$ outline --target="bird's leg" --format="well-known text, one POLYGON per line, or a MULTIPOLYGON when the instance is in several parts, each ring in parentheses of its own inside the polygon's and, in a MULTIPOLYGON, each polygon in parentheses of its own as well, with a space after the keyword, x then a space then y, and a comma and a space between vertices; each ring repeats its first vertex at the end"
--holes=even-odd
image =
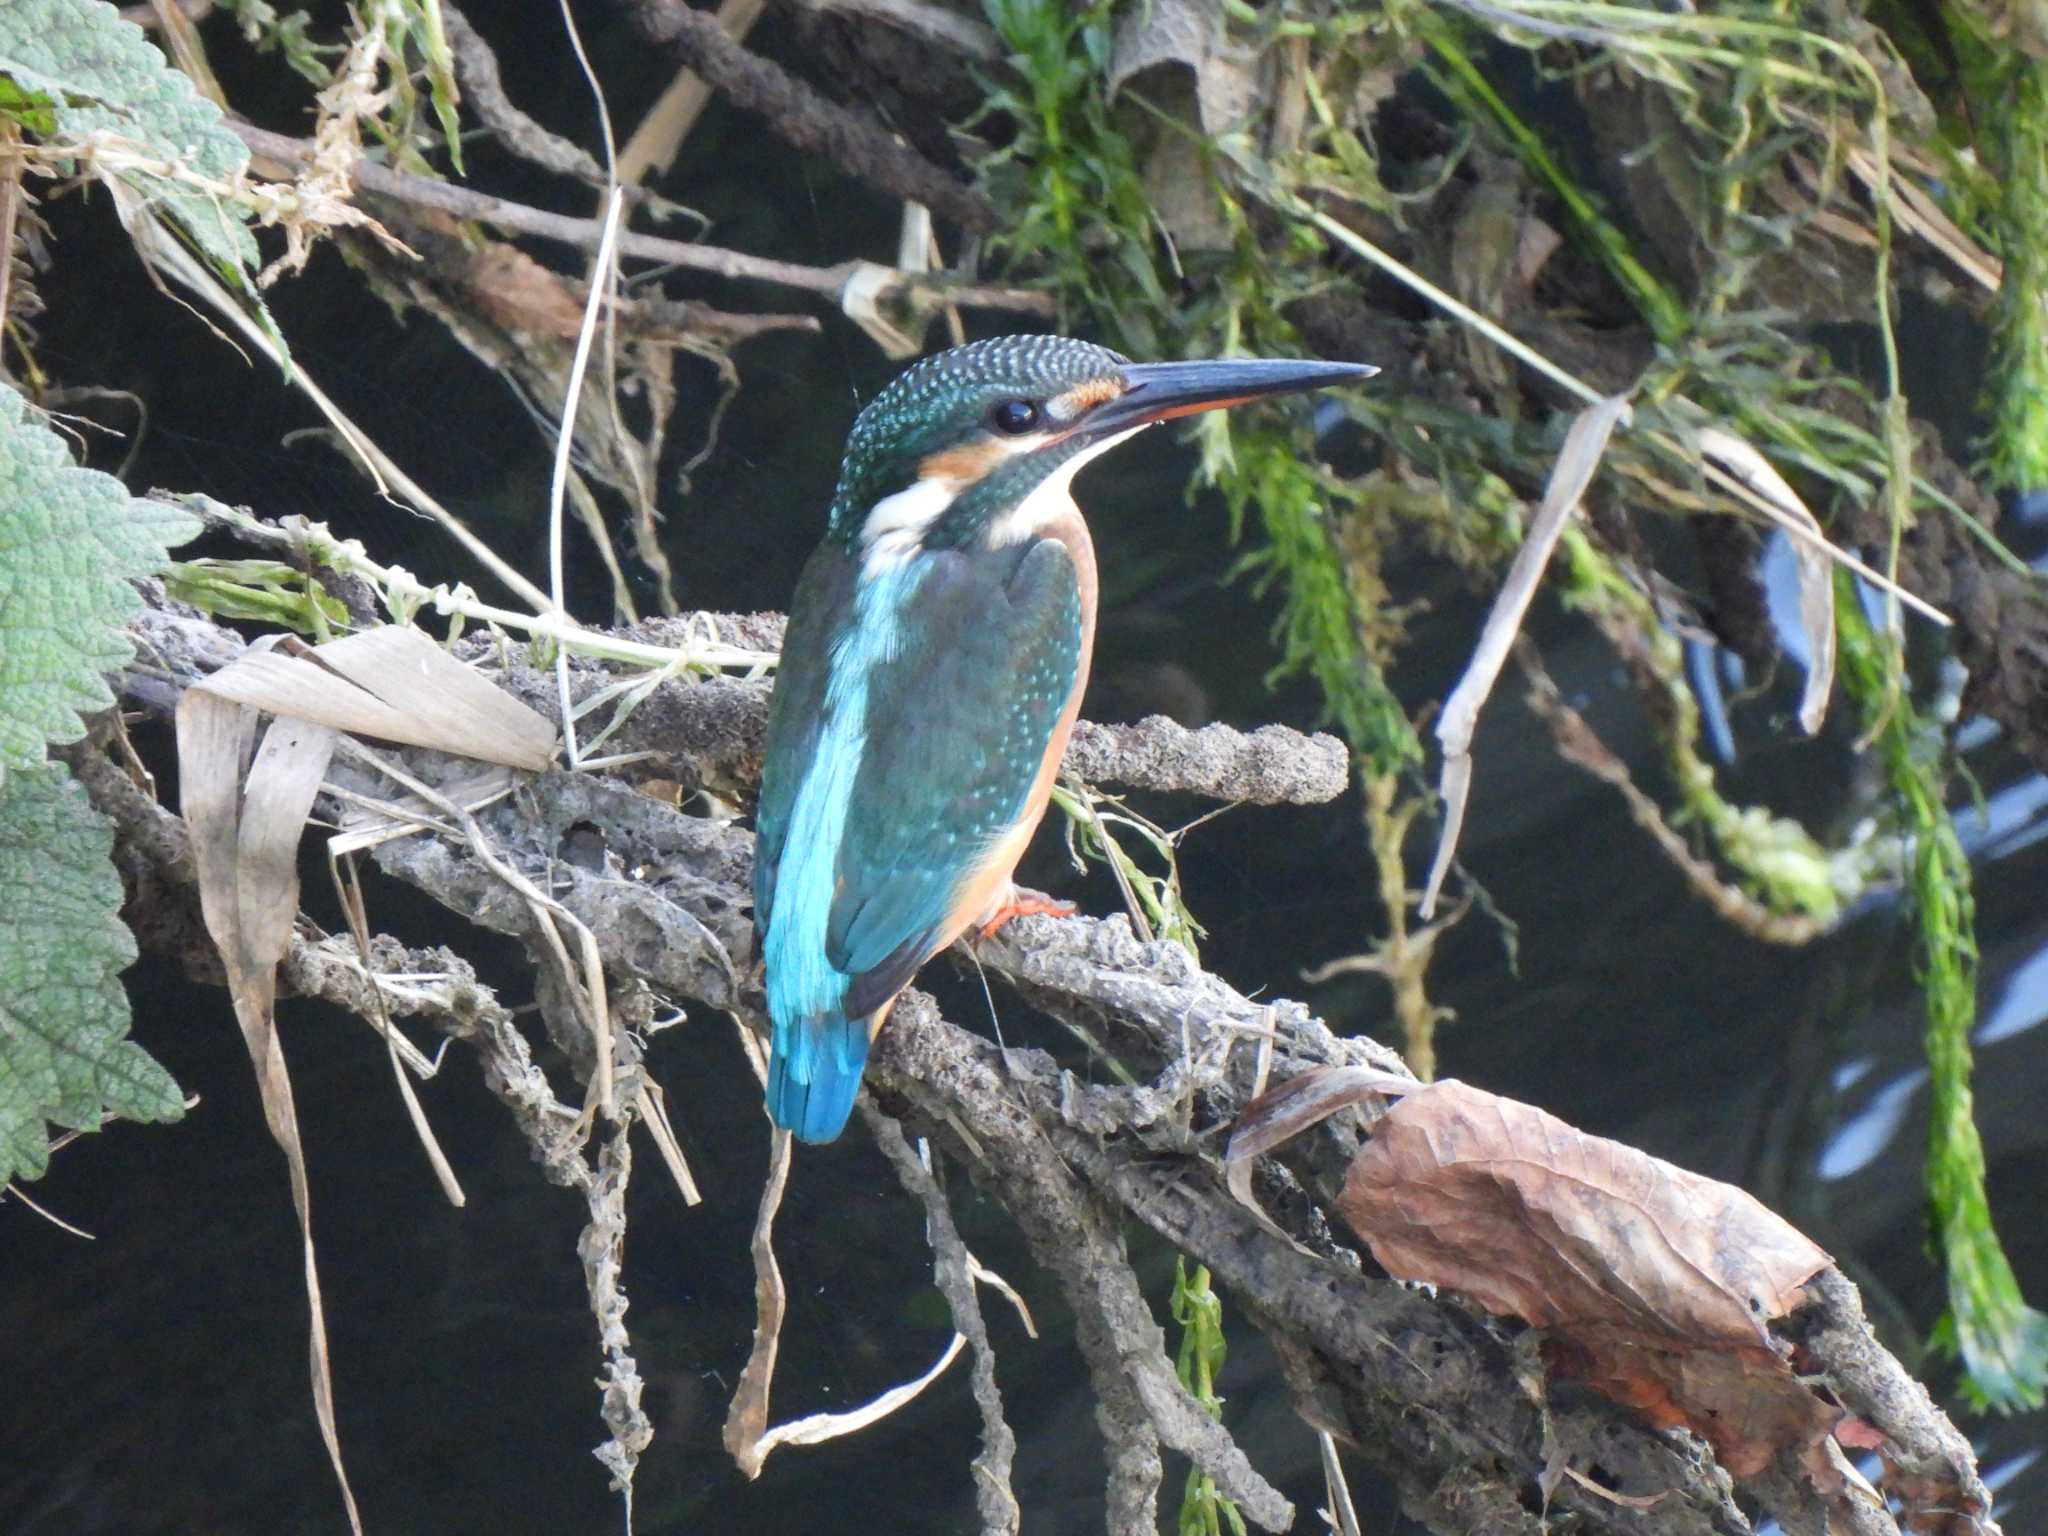
POLYGON ((986 940, 1010 921, 1020 916, 1041 915, 1063 918, 1077 916, 1078 908, 1073 902, 1058 900, 1043 893, 1012 885, 1007 895, 975 930, 975 940, 977 944, 986 940))

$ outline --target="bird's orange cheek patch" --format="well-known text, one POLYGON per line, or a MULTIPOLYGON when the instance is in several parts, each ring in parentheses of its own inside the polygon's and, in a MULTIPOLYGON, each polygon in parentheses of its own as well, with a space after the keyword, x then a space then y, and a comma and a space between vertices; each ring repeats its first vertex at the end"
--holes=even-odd
POLYGON ((937 481, 957 493, 980 480, 999 463, 1010 457, 1013 450, 1003 443, 992 440, 968 443, 929 455, 919 462, 918 472, 921 479, 937 481))

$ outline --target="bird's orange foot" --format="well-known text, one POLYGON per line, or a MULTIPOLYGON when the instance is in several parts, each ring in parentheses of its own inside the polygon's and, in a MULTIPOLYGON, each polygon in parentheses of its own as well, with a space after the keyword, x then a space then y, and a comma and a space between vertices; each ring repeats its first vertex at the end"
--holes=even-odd
POLYGON ((1020 916, 1041 915, 1063 918, 1077 916, 1078 908, 1073 902, 1057 900, 1042 893, 1013 887, 1010 898, 993 916, 976 930, 975 943, 983 942, 1012 920, 1020 916))

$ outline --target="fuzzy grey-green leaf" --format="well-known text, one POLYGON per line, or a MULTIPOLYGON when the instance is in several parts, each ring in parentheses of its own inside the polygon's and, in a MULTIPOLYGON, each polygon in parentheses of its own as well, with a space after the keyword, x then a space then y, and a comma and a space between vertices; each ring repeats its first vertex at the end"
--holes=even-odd
POLYGON ((10 771, 42 763, 46 742, 74 740, 85 730, 80 715, 113 703, 103 675, 125 665, 133 653, 122 627, 142 603, 131 582, 158 569, 166 560, 166 547, 194 537, 199 526, 191 517, 163 504, 132 499, 117 479, 73 465, 62 439, 32 417, 21 395, 0 386, 0 784, 10 771))
POLYGON ((112 832, 59 763, 11 773, 0 790, 0 1181, 40 1176, 48 1162, 48 1126, 93 1130, 108 1112, 136 1120, 169 1121, 182 1115, 182 1096, 169 1075, 127 1036, 131 1016, 118 974, 136 957, 135 943, 120 919, 121 885, 110 861, 112 832))
MULTIPOLYGON (((60 134, 81 136, 108 131, 210 181, 232 182, 247 164, 248 150, 224 124, 219 109, 196 91, 189 77, 171 67, 142 31, 101 0, 7 0, 0 4, 0 70, 25 89, 50 98, 60 134)), ((124 185, 170 216, 225 275, 242 273, 259 255, 245 223, 207 192, 175 178, 137 167, 115 171, 124 185)))

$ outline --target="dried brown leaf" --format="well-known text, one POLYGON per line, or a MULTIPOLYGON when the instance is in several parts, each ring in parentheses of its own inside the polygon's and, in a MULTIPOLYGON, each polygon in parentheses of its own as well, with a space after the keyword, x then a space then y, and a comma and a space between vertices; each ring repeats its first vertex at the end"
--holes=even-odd
POLYGON ((553 756, 557 733, 550 722, 409 626, 391 624, 367 630, 292 655, 256 647, 200 685, 208 692, 263 711, 319 722, 341 731, 534 771, 546 768, 553 756))
POLYGON ((310 1219, 309 1185, 290 1080, 275 1025, 276 969, 288 948, 298 908, 296 846, 337 737, 330 727, 281 718, 271 724, 244 777, 243 762, 255 737, 255 712, 201 688, 192 688, 180 702, 176 718, 184 815, 190 831, 204 921, 223 958, 235 1013, 256 1073, 267 1124, 285 1156, 301 1232, 310 1332, 310 1370, 316 1415, 342 1494, 352 1530, 360 1536, 362 1525, 343 1464, 336 1426, 331 1369, 310 1219))
POLYGON ((1250 1161, 1313 1127, 1331 1115, 1372 1095, 1394 1097, 1419 1091, 1424 1085, 1411 1077, 1367 1067, 1317 1067, 1297 1075, 1257 1096, 1246 1106, 1232 1131, 1225 1163, 1249 1167, 1250 1161))
POLYGON ((343 730, 522 767, 543 768, 553 755, 554 729, 548 722, 407 626, 389 626, 348 637, 294 656, 262 644, 184 693, 176 718, 183 812, 190 834, 205 926, 222 956, 236 1017, 253 1064, 268 1126, 286 1159, 302 1240, 310 1329, 310 1369, 316 1414, 354 1531, 363 1529, 342 1460, 336 1427, 331 1368, 310 1218, 309 1185, 292 1089, 275 1020, 277 969, 289 951, 299 907, 297 846, 343 730), (257 744, 260 712, 276 716, 257 744))
POLYGON ((1831 1261, 1824 1251, 1740 1189, 1695 1175, 1619 1143, 1585 1135, 1542 1111, 1450 1080, 1414 1092, 1388 1112, 1351 1168, 1337 1207, 1389 1274, 1464 1292, 1487 1309, 1547 1330, 1546 1355, 1554 1369, 1587 1382, 1661 1426, 1684 1426, 1704 1435, 1736 1476, 1755 1476, 1785 1448, 1798 1451, 1817 1487, 1832 1497, 1842 1492, 1824 1442, 1842 1413, 1813 1394, 1796 1378, 1767 1325, 1802 1303, 1804 1284, 1831 1261))
POLYGON ((1825 1252, 1742 1190, 1682 1170, 1621 1143, 1586 1135, 1540 1110, 1449 1079, 1409 1096, 1383 1119, 1348 1176, 1339 1206, 1390 1273, 1468 1292, 1492 1310, 1549 1329, 1611 1324, 1670 1339, 1680 1347, 1771 1346, 1766 1324, 1797 1306, 1803 1283, 1831 1261, 1825 1252))

